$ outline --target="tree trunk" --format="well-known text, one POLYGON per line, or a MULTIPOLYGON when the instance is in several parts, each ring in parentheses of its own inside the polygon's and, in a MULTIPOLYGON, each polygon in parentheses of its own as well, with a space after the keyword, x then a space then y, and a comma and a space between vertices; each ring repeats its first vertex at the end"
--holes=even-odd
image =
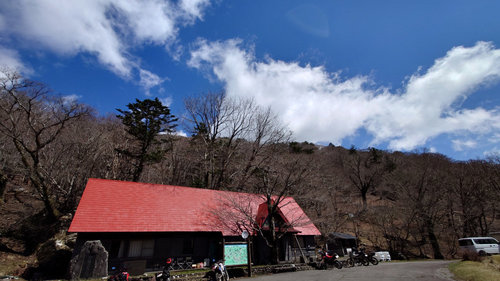
POLYGON ((0 203, 4 202, 4 194, 6 189, 7 183, 7 178, 4 174, 0 172, 0 203))
POLYGON ((362 208, 363 206, 362 210, 364 211, 367 210, 367 189, 365 192, 364 188, 361 192, 362 202, 362 208))
POLYGON ((135 170, 133 174, 133 178, 132 181, 134 182, 138 182, 142 173, 144 164, 142 160, 140 160, 140 162, 138 166, 135 170))
POLYGON ((434 256, 434 259, 444 259, 444 257, 441 252, 439 243, 434 231, 434 225, 431 219, 429 217, 426 221, 426 226, 430 243, 432 247, 434 256))
POLYGON ((27 159, 29 158, 24 151, 20 142, 14 139, 13 142, 15 146, 21 157, 21 159, 25 167, 29 172, 29 177, 31 182, 38 193, 43 202, 49 221, 55 221, 57 218, 59 213, 53 202, 50 200, 49 187, 46 185, 44 177, 40 171, 39 164, 38 149, 34 152, 29 153, 31 161, 27 159))
POLYGON ((275 239, 272 244, 271 253, 271 263, 274 264, 278 264, 279 262, 279 250, 278 241, 275 239))
POLYGON ((30 178, 32 182, 36 189, 40 191, 41 198, 44 204, 45 210, 46 210, 49 221, 56 221, 57 218, 59 214, 59 212, 50 198, 48 188, 43 180, 38 177, 31 176, 30 178))
POLYGON ((139 161, 133 173, 133 182, 137 182, 139 181, 143 171, 145 163, 145 159, 147 151, 147 147, 143 146, 140 157, 139 156, 139 161))
POLYGON ((276 235, 275 220, 274 213, 271 206, 268 205, 269 222, 269 226, 271 243, 271 263, 273 264, 277 264, 279 263, 277 233, 276 235))

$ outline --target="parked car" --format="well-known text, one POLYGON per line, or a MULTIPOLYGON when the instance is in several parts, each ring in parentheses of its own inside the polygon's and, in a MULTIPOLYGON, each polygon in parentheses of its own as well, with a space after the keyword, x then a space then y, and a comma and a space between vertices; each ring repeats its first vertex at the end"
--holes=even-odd
POLYGON ((500 249, 499 242, 495 238, 489 237, 467 237, 465 238, 461 238, 458 240, 460 249, 464 250, 475 251, 480 255, 493 254, 500 254, 500 249))
POLYGON ((389 252, 387 251, 377 251, 379 252, 375 252, 375 257, 380 261, 391 261, 391 257, 389 252))

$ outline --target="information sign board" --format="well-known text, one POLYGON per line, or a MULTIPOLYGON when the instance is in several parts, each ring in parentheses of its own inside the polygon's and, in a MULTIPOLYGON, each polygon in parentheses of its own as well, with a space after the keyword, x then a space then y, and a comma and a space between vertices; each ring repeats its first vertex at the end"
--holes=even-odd
POLYGON ((225 264, 226 266, 241 265, 246 265, 248 262, 247 244, 245 243, 241 243, 243 244, 225 244, 224 247, 224 254, 225 264))

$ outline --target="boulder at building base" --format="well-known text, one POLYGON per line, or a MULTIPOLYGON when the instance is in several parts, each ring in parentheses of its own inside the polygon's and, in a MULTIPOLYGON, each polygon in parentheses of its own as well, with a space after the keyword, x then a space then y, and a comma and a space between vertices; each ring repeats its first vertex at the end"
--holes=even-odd
POLYGON ((107 277, 108 273, 108 253, 105 249, 100 240, 94 240, 92 241, 86 241, 80 249, 76 249, 75 254, 71 260, 70 267, 70 279, 72 280, 85 279, 107 277))

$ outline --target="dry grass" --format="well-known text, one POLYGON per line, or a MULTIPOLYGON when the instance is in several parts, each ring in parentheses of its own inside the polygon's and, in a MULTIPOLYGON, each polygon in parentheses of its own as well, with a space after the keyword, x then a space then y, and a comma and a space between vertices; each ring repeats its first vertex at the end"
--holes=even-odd
POLYGON ((0 252, 0 276, 7 275, 12 275, 17 276, 25 270, 28 263, 34 263, 34 256, 28 256, 28 257, 20 255, 7 253, 3 252, 0 252))
POLYGON ((451 264, 449 268, 452 273, 460 280, 469 281, 489 281, 500 280, 500 255, 493 256, 484 258, 481 262, 471 261, 464 261, 456 263, 451 264))

